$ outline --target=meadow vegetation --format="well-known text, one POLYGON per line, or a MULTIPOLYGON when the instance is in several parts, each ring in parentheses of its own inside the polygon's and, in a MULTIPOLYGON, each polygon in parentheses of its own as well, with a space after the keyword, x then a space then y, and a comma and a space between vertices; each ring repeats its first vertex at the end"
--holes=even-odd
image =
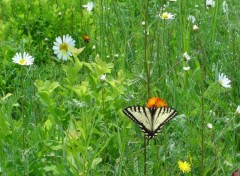
POLYGON ((91 4, 85 0, 33 0, 0 0, 0 7, 0 135, 0 172, 2 176, 21 175, 88 175, 92 176, 113 175, 131 175, 168 176, 177 175, 210 176, 231 175, 240 165, 240 51, 239 0, 217 0, 213 1, 195 0, 191 1, 183 0, 96 0, 91 4), (122 109, 128 106, 145 105, 148 99, 156 96, 164 99, 169 106, 177 109, 178 115, 160 131, 156 139, 156 145, 152 139, 146 145, 146 164, 144 160, 144 136, 139 127, 123 114, 122 109), (35 61, 25 60, 15 53, 28 53, 35 61), (62 58, 55 52, 64 36, 67 42, 60 46, 62 58))

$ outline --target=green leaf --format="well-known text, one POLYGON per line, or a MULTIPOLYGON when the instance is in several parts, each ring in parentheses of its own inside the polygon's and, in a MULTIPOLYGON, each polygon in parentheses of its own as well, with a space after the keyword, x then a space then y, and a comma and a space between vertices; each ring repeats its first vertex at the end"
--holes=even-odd
POLYGON ((81 135, 83 138, 85 142, 86 140, 86 134, 84 128, 82 128, 79 124, 78 127, 79 131, 80 129, 81 135))
POLYGON ((94 71, 91 64, 86 62, 82 62, 84 66, 86 66, 91 72, 95 72, 94 71))
POLYGON ((91 92, 89 88, 89 83, 86 81, 84 81, 80 84, 82 85, 76 85, 72 87, 70 86, 68 86, 68 88, 74 91, 78 96, 78 97, 82 98, 84 96, 91 94, 91 92))
POLYGON ((70 83, 73 84, 78 80, 78 76, 79 72, 83 65, 81 61, 80 63, 80 60, 76 57, 74 62, 71 63, 74 65, 63 65, 63 69, 67 76, 67 78, 65 79, 69 80, 70 83))
POLYGON ((61 173, 59 172, 57 166, 55 165, 51 165, 49 166, 44 167, 44 170, 47 172, 52 172, 53 175, 57 175, 61 173))
POLYGON ((40 91, 42 92, 38 92, 38 94, 39 98, 43 105, 48 106, 50 106, 52 103, 52 99, 51 101, 50 94, 46 91, 40 91))
POLYGON ((8 97, 12 96, 14 94, 8 93, 6 94, 8 95, 6 95, 0 99, 0 103, 1 102, 5 101, 8 97))
POLYGON ((49 119, 48 118, 44 124, 44 128, 48 130, 50 130, 50 129, 52 126, 52 121, 49 119))
POLYGON ((95 169, 98 164, 102 161, 102 158, 98 157, 100 158, 96 158, 92 161, 91 168, 91 169, 95 169))
POLYGON ((96 56, 95 61, 96 62, 92 64, 94 67, 97 74, 97 75, 101 75, 107 73, 111 73, 111 69, 115 66, 114 65, 113 63, 106 63, 102 61, 99 57, 100 56, 96 56))
POLYGON ((48 94, 52 94, 55 89, 60 86, 59 83, 54 81, 55 82, 52 82, 48 81, 48 80, 44 82, 41 80, 36 80, 35 83, 36 88, 37 86, 38 91, 44 91, 48 93, 48 94))
POLYGON ((62 150, 63 149, 63 145, 61 144, 53 146, 50 147, 50 148, 57 151, 58 150, 62 150))

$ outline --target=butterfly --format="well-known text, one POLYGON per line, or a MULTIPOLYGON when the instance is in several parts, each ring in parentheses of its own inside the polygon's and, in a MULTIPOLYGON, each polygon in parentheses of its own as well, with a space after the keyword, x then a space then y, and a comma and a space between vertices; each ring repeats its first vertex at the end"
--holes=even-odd
POLYGON ((131 120, 138 124, 142 130, 148 138, 149 139, 154 139, 155 141, 155 138, 164 125, 177 115, 177 111, 175 109, 168 107, 157 107, 159 108, 154 107, 150 107, 150 108, 142 106, 131 106, 124 109, 123 108, 123 113, 128 116, 131 120))

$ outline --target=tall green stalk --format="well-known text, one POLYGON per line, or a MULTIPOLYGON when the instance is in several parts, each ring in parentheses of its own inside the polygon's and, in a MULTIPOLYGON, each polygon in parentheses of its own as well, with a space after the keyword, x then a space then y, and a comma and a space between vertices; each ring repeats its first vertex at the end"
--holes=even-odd
MULTIPOLYGON (((143 37, 145 37, 144 44, 144 48, 145 54, 144 52, 145 58, 145 69, 147 80, 147 96, 149 99, 150 95, 150 67, 148 55, 148 33, 147 29, 148 25, 148 12, 149 0, 146 0, 145 9, 145 26, 144 31, 145 36, 143 37)), ((145 134, 144 136, 144 175, 146 176, 147 170, 146 172, 147 165, 146 167, 147 163, 146 158, 147 158, 146 143, 146 139, 147 141, 145 134)))
POLYGON ((200 46, 202 58, 201 69, 202 80, 201 85, 201 107, 202 105, 201 114, 201 121, 202 119, 201 126, 201 176, 204 176, 204 169, 205 171, 204 162, 205 151, 204 138, 205 121, 204 111, 205 113, 204 108, 204 88, 205 72, 205 63, 204 50, 203 48, 200 40, 198 36, 198 42, 200 46))
POLYGON ((23 108, 24 104, 23 98, 24 92, 24 87, 23 72, 23 66, 21 66, 21 76, 20 74, 21 78, 21 115, 23 127, 23 151, 25 147, 25 125, 24 110, 24 106, 23 108))

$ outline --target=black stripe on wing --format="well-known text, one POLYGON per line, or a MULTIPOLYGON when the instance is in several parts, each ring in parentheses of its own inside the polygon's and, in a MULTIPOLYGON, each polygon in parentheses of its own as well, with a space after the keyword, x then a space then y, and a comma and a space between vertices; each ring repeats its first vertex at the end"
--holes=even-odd
POLYGON ((128 116, 131 120, 138 124, 146 136, 149 138, 149 136, 152 136, 152 132, 151 130, 146 128, 146 126, 142 123, 138 117, 134 117, 137 115, 142 117, 141 118, 145 119, 147 123, 150 123, 147 125, 151 126, 152 117, 150 109, 146 108, 148 107, 138 106, 130 106, 132 107, 128 107, 124 109, 123 108, 123 113, 128 116))
POLYGON ((153 137, 154 139, 163 127, 164 126, 172 119, 177 115, 177 111, 175 109, 168 107, 161 107, 157 109, 156 112, 158 114, 154 114, 154 117, 158 117, 161 116, 162 113, 167 113, 167 114, 169 113, 168 117, 156 128, 157 129, 153 131, 154 135, 154 137, 153 137))
POLYGON ((168 107, 153 108, 149 108, 141 106, 132 106, 124 109, 123 110, 124 114, 128 116, 131 120, 138 124, 146 136, 150 139, 155 139, 158 133, 162 128, 165 124, 177 115, 177 111, 175 109, 168 107), (163 120, 155 130, 152 129, 151 124, 155 122, 155 118, 163 118, 164 115, 167 115, 166 119, 160 119, 163 120), (145 119, 147 124, 144 125, 141 121, 143 119, 145 119), (149 129, 145 126, 148 125, 149 125, 149 129), (136 116, 140 116, 140 118, 138 117, 134 117, 136 116))

